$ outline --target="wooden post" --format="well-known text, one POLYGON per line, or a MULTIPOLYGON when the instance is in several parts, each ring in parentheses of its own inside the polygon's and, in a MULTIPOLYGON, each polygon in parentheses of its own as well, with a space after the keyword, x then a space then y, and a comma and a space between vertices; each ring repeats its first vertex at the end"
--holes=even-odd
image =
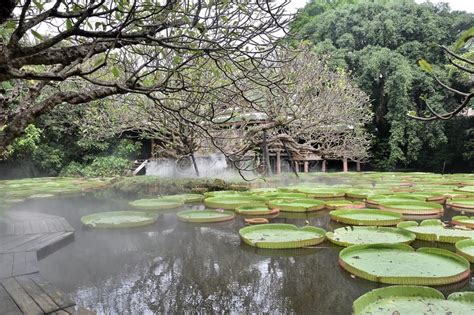
POLYGON ((309 171, 309 163, 308 161, 304 161, 304 173, 308 173, 309 171))
POLYGON ((294 168, 297 173, 299 173, 299 163, 300 162, 296 161, 294 163, 294 168))
POLYGON ((281 155, 280 151, 277 151, 276 154, 276 174, 280 174, 281 172, 281 155))
POLYGON ((343 172, 348 172, 348 162, 347 158, 343 158, 343 172))
POLYGON ((356 171, 359 172, 361 171, 361 164, 358 160, 356 163, 356 171))
POLYGON ((324 172, 326 172, 326 160, 322 160, 322 167, 321 171, 324 172))

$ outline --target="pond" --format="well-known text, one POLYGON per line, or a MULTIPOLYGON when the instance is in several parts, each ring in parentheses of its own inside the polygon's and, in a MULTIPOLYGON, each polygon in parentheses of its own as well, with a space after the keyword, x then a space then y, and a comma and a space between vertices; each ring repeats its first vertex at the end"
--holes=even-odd
MULTIPOLYGON (((40 261, 40 273, 49 281, 72 296, 78 305, 93 309, 102 314, 139 314, 196 312, 209 313, 213 312, 256 313, 269 312, 278 313, 350 314, 353 300, 368 291, 385 285, 353 277, 338 265, 338 253, 343 248, 326 241, 314 248, 290 250, 262 250, 241 243, 238 231, 244 224, 241 216, 232 221, 209 224, 197 224, 180 222, 176 218, 176 212, 186 209, 204 209, 202 205, 196 204, 160 214, 156 223, 146 227, 113 230, 89 229, 82 226, 80 218, 85 215, 98 212, 130 209, 127 199, 95 197, 92 193, 79 197, 67 197, 38 200, 28 200, 12 208, 58 215, 66 218, 76 231, 74 240, 40 261)), ((271 222, 288 223, 303 226, 307 224, 321 227, 329 231, 342 226, 329 220, 328 210, 308 214, 292 215, 286 217, 283 213, 271 222)), ((437 288, 445 294, 457 291, 474 290, 474 284, 470 281, 437 288)), ((428 242, 428 246, 438 246, 454 250, 454 246, 428 242)), ((448 210, 442 219, 447 219, 453 215, 453 211, 448 210)), ((415 241, 414 247, 427 246, 424 242, 415 241)))

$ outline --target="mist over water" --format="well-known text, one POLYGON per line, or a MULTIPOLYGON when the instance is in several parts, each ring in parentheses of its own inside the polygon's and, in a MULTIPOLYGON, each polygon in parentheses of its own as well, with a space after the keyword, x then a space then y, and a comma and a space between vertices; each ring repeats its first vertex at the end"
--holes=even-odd
MULTIPOLYGON (((128 210, 128 201, 117 196, 101 199, 89 194, 84 196, 31 201, 16 205, 14 209, 40 212, 64 216, 76 230, 75 240, 40 261, 40 272, 46 279, 67 292, 79 305, 97 310, 99 314, 141 314, 194 312, 211 313, 222 312, 249 313, 253 312, 331 314, 350 314, 353 300, 370 290, 384 285, 364 280, 351 278, 350 274, 338 266, 338 253, 342 248, 325 242, 312 249, 284 250, 263 250, 241 244, 237 230, 243 226, 242 217, 237 217, 234 221, 211 224, 188 224, 177 221, 175 213, 184 209, 201 209, 205 207, 199 204, 159 213, 157 223, 147 227, 128 229, 86 229, 80 222, 80 217, 92 213, 105 211, 128 210)), ((307 222, 330 231, 341 226, 329 220, 328 210, 296 216, 287 216, 283 213, 271 222, 289 223, 304 226, 307 222)), ((451 286, 438 288, 446 294, 456 291, 473 290, 473 284, 460 283, 451 286)), ((427 245, 420 242, 414 242, 415 247, 427 245)), ((449 210, 444 219, 453 214, 449 210)))

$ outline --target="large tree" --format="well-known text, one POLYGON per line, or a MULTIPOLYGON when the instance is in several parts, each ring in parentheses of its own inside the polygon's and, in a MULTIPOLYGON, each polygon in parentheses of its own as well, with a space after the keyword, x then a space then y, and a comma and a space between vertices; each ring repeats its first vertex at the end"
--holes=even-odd
MULTIPOLYGON (((433 42, 444 46, 452 43, 461 32, 471 26, 474 21, 474 15, 463 12, 452 12, 447 5, 417 4, 412 0, 396 1, 366 1, 362 0, 348 1, 329 1, 315 0, 310 2, 298 16, 293 25, 293 39, 310 41, 317 53, 330 55, 330 62, 334 68, 342 68, 352 72, 359 86, 371 96, 374 114, 371 130, 375 139, 372 151, 375 163, 381 167, 388 168, 412 166, 423 167, 425 164, 418 161, 424 151, 435 152, 444 146, 448 140, 444 125, 440 122, 420 123, 409 118, 406 113, 415 108, 419 112, 424 112, 427 106, 422 97, 428 95, 428 101, 435 110, 454 107, 459 100, 443 93, 434 78, 419 70, 417 63, 420 58, 425 58, 433 64, 445 65, 449 62, 442 50, 432 46, 433 42)), ((464 84, 461 79, 451 83, 456 88, 464 84)), ((449 81, 446 72, 439 77, 444 81, 449 81)))
MULTIPOLYGON (((0 12, 0 139, 0 153, 19 136, 23 134, 27 126, 48 111, 62 103, 81 104, 115 95, 134 93, 144 95, 166 109, 166 101, 178 93, 199 93, 204 94, 233 86, 238 88, 238 82, 250 78, 257 84, 271 86, 276 82, 260 73, 260 64, 265 63, 266 67, 272 67, 275 61, 273 51, 277 40, 291 17, 285 11, 285 6, 289 1, 269 1, 139 0, 132 1, 114 0, 32 0, 22 0, 15 2, 8 0, 0 12), (198 74, 208 68, 210 63, 217 72, 225 73, 226 80, 211 86, 201 83, 198 74), (231 66, 239 71, 229 72, 231 66)), ((173 109, 179 116, 181 111, 189 111, 190 107, 173 109)))

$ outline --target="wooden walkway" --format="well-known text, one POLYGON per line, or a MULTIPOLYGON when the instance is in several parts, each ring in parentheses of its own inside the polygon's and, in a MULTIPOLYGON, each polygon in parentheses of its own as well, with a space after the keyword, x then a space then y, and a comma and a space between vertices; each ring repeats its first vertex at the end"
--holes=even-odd
POLYGON ((15 315, 25 314, 29 315, 46 314, 59 314, 63 315, 70 314, 95 314, 85 309, 77 309, 74 302, 70 299, 60 290, 54 287, 39 274, 38 259, 44 257, 73 239, 74 235, 74 229, 64 218, 47 214, 18 211, 12 211, 5 214, 0 220, 0 315, 15 315))

